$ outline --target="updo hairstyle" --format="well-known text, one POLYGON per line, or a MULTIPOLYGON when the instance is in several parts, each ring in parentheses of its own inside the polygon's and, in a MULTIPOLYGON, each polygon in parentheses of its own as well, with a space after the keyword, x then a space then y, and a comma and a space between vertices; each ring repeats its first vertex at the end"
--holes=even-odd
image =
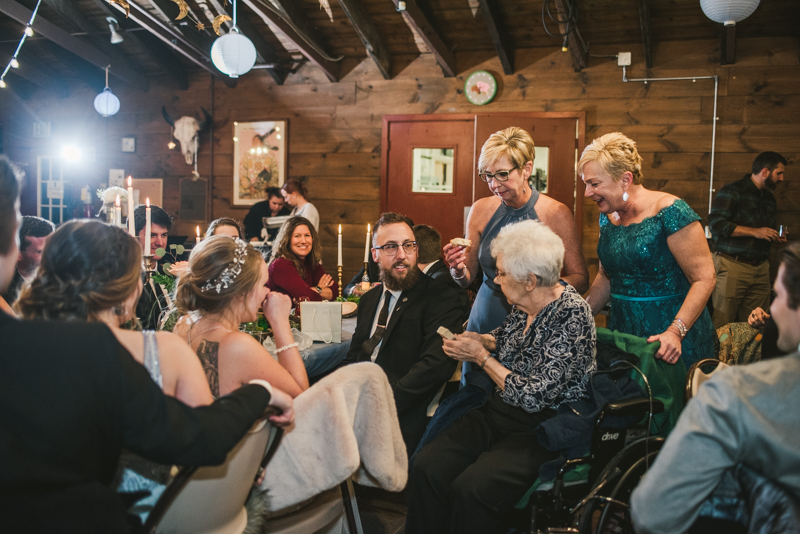
POLYGON ((533 139, 527 131, 519 127, 510 127, 492 134, 482 147, 478 165, 479 172, 484 172, 492 165, 506 156, 516 168, 523 170, 528 161, 533 162, 535 158, 535 147, 533 139))
POLYGON ((205 234, 205 238, 208 238, 214 236, 214 233, 218 227, 225 226, 233 227, 237 230, 240 239, 244 239, 244 232, 240 223, 235 219, 226 217, 222 217, 214 220, 209 225, 205 234))
POLYGON ((262 256, 250 244, 238 239, 232 239, 227 236, 214 236, 205 239, 193 249, 188 260, 189 268, 179 279, 176 290, 176 303, 179 313, 183 315, 191 311, 199 311, 209 313, 218 313, 230 306, 237 297, 249 294, 258 284, 261 273, 262 256), (227 288, 223 287, 217 292, 216 284, 220 279, 225 269, 233 267, 238 248, 243 246, 246 253, 242 259, 241 272, 230 281, 227 288), (202 289, 208 284, 213 284, 212 288, 202 289))
POLYGON ((578 173, 583 175, 583 168, 588 162, 596 161, 605 173, 617 183, 625 172, 631 172, 633 176, 632 183, 638 185, 642 184, 643 179, 642 172, 642 159, 638 152, 635 142, 620 132, 613 132, 593 140, 584 150, 578 165, 578 173))
POLYGON ((306 187, 302 182, 295 180, 289 180, 282 186, 282 190, 289 194, 293 193, 297 193, 305 199, 307 200, 308 196, 308 192, 306 187))
POLYGON ((124 229, 93 220, 74 220, 64 224, 49 237, 46 243, 37 275, 22 292, 16 306, 23 319, 94 321, 100 312, 111 309, 121 316, 126 312, 121 306, 137 290, 141 275, 142 252, 137 240, 128 234, 124 229))

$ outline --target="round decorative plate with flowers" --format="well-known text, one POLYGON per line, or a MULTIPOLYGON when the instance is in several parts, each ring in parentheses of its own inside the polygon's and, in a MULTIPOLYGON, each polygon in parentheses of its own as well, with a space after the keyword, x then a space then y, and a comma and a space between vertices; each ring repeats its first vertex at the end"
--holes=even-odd
POLYGON ((490 73, 486 71, 476 71, 468 76, 465 82, 464 89, 464 93, 467 99, 472 103, 476 105, 483 105, 492 101, 496 94, 497 90, 497 83, 495 77, 490 73))

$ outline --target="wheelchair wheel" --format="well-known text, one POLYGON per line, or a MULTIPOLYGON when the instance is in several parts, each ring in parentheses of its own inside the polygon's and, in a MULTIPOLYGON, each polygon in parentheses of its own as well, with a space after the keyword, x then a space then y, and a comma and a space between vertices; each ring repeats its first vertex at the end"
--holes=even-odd
POLYGON ((630 495, 654 460, 664 441, 663 438, 640 439, 621 450, 604 469, 597 479, 592 491, 584 500, 584 507, 578 511, 577 526, 581 534, 616 534, 633 532, 628 506, 630 495))

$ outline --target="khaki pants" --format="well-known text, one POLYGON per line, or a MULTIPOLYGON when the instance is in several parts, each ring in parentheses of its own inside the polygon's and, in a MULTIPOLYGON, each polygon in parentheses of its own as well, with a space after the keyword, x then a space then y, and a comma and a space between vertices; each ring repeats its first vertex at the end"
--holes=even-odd
POLYGON ((714 309, 713 318, 714 327, 719 328, 727 324, 735 322, 746 322, 750 313, 758 306, 769 312, 770 289, 769 268, 769 261, 764 261, 761 265, 755 266, 733 261, 714 253, 713 258, 716 274, 716 285, 712 296, 714 309))

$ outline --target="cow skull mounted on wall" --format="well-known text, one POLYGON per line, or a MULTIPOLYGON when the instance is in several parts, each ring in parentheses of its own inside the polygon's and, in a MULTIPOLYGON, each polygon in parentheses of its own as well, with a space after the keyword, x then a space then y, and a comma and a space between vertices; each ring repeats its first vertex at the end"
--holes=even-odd
POLYGON ((192 166, 196 154, 198 138, 199 133, 204 131, 212 124, 212 118, 208 111, 203 108, 201 108, 205 118, 201 121, 189 116, 183 116, 177 120, 173 120, 167 111, 165 106, 162 106, 162 113, 165 120, 173 128, 172 135, 181 144, 181 151, 185 158, 187 164, 192 166))

